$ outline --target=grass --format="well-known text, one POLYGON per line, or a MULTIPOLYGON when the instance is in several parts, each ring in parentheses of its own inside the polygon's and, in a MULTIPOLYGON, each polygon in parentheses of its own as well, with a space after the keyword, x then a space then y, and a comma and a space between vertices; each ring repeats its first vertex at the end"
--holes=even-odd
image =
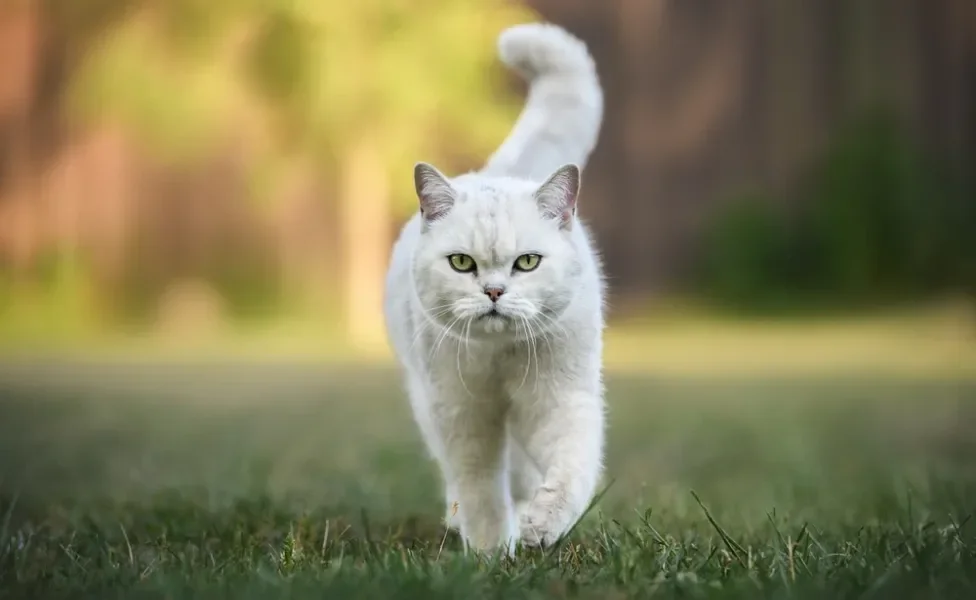
POLYGON ((976 598, 976 447, 976 382, 967 379, 858 376, 770 378, 615 374, 608 378, 610 425, 606 495, 562 544, 544 551, 521 551, 515 559, 465 557, 455 534, 445 534, 436 472, 426 458, 391 369, 280 363, 79 363, 46 361, 0 363, 0 598, 280 598, 632 598, 976 598))

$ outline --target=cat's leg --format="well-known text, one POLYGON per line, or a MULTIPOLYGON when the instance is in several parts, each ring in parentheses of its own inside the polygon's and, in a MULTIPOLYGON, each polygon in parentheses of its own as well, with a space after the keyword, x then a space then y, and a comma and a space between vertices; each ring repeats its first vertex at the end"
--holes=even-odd
POLYGON ((510 497, 505 438, 504 415, 495 402, 479 402, 463 392, 461 396, 438 398, 432 408, 432 421, 441 441, 443 451, 439 459, 447 493, 447 507, 452 522, 458 527, 467 547, 482 551, 497 549, 511 550, 519 533, 510 497))
POLYGON ((594 495, 601 471, 604 436, 604 413, 599 384, 587 385, 551 383, 540 395, 520 397, 518 393, 514 394, 512 422, 514 435, 526 452, 540 469, 543 479, 519 517, 521 538, 527 545, 550 544, 569 529, 587 508, 594 495))
POLYGON ((432 386, 421 377, 411 376, 407 378, 407 391, 412 410, 413 416, 429 454, 436 462, 441 472, 442 482, 445 487, 445 525, 450 529, 459 529, 458 521, 454 505, 456 494, 450 481, 446 478, 444 470, 444 457, 446 452, 443 441, 443 437, 433 418, 434 417, 432 400, 433 396, 432 386))
POLYGON ((508 443, 508 452, 511 493, 516 515, 523 514, 536 491, 542 484, 542 475, 538 467, 521 446, 513 437, 509 436, 508 443))

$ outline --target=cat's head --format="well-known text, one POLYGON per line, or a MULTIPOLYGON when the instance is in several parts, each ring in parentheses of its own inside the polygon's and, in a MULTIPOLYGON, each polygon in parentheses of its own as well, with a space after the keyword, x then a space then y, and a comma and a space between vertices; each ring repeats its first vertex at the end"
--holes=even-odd
POLYGON ((567 165, 557 170, 541 185, 519 180, 463 176, 451 181, 430 165, 421 162, 415 169, 415 185, 420 204, 422 230, 413 265, 417 296, 428 317, 458 337, 534 336, 555 326, 581 284, 581 262, 572 240, 576 206, 580 185, 580 170, 574 165, 567 165))

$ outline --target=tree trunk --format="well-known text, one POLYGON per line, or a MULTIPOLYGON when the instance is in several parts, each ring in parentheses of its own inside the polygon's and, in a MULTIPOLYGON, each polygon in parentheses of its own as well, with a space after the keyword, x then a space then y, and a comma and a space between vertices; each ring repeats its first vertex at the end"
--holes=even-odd
POLYGON ((344 330, 348 341, 358 349, 368 351, 382 349, 385 343, 382 312, 383 284, 389 249, 388 235, 390 212, 387 172, 375 137, 367 134, 355 138, 346 150, 340 174, 339 207, 340 215, 341 255, 343 280, 341 293, 344 307, 344 330))

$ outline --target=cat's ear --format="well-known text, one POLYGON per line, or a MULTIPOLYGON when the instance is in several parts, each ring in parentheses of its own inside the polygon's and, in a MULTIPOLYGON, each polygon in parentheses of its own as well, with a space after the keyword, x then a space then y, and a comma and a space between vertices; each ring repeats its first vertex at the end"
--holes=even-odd
POLYGON ((447 214, 453 206, 457 198, 456 192, 444 175, 430 164, 420 162, 415 165, 414 174, 415 189, 419 200, 420 210, 425 223, 429 223, 438 220, 447 214))
POLYGON ((580 189, 580 172, 579 167, 571 163, 560 168, 544 183, 537 189, 534 195, 544 216, 556 220, 563 229, 571 228, 575 212, 580 189))

